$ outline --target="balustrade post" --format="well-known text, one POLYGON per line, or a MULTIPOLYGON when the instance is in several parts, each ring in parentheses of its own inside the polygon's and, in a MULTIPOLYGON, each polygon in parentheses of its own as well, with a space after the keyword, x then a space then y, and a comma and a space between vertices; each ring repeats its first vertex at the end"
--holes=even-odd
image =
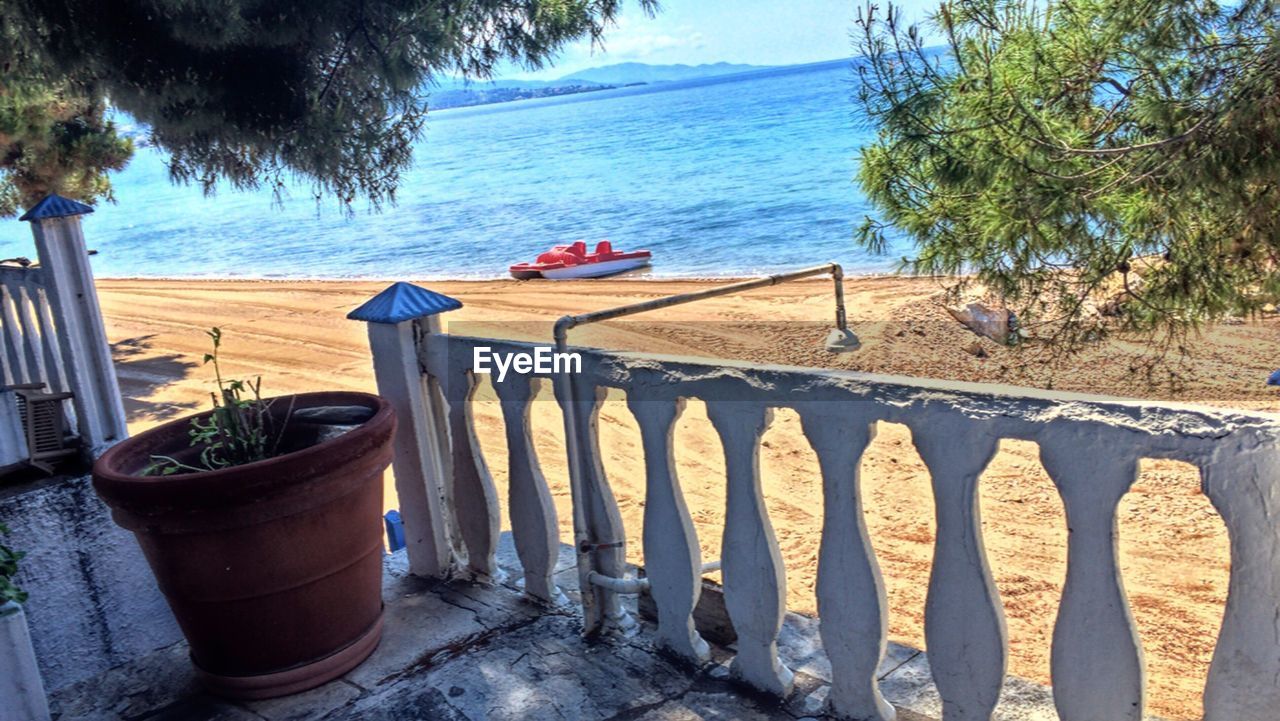
POLYGON ((912 441, 930 473, 935 503, 936 537, 925 610, 925 634, 930 669, 943 702, 943 721, 989 720, 999 700, 1007 665, 1007 631, 1003 610, 984 548, 978 486, 981 475, 997 452, 999 439, 987 424, 958 412, 934 411, 911 423, 912 441))
POLYGON ((445 494, 448 472, 448 450, 439 384, 420 367, 419 349, 441 333, 439 314, 461 307, 461 302, 407 283, 396 283, 348 314, 348 318, 367 322, 378 392, 395 408, 398 420, 392 464, 411 573, 425 577, 447 578, 454 566, 445 494))
POLYGON ((559 551, 559 529, 554 501, 537 457, 530 418, 533 401, 541 389, 542 379, 525 376, 516 376, 494 384, 503 415, 508 447, 508 507, 512 536, 523 572, 523 588, 530 597, 546 603, 558 604, 568 602, 553 582, 559 551))
POLYGON ((590 582, 593 572, 614 578, 623 578, 626 572, 625 533, 620 512, 606 477, 599 446, 599 411, 607 393, 606 389, 567 373, 560 373, 554 379, 555 394, 563 412, 571 490, 573 497, 575 540, 585 636, 594 636, 609 628, 631 633, 637 623, 623 607, 616 591, 590 582))
POLYGON ((1203 467, 1203 488, 1229 530, 1231 573, 1225 610, 1204 693, 1204 721, 1268 721, 1280 715, 1280 530, 1280 451, 1273 438, 1260 445, 1254 437, 1219 441, 1210 460, 1203 467))
POLYGON ((737 677, 760 690, 785 697, 793 687, 794 674, 778 658, 777 639, 784 620, 786 592, 785 571, 776 538, 766 508, 760 479, 759 450, 761 439, 772 418, 772 409, 760 403, 718 400, 707 404, 709 418, 720 437, 726 459, 726 509, 722 548, 722 567, 726 606, 738 637, 738 651, 731 668, 737 677))
POLYGON ((1061 721, 1095 721, 1103 718, 1118 721, 1138 721, 1143 718, 1145 699, 1145 676, 1141 645, 1123 586, 1118 559, 1117 507, 1138 476, 1138 459, 1134 444, 1107 427, 1090 424, 1064 425, 1040 439, 1042 464, 1058 489, 1064 505, 1068 529, 1067 573, 1054 630, 1051 663, 1054 699, 1061 721))
POLYGON ((489 581, 499 580, 503 576, 495 560, 500 534, 500 511, 496 488, 488 468, 476 433, 472 405, 478 382, 475 372, 468 366, 450 368, 445 387, 445 396, 448 407, 449 464, 450 478, 446 493, 456 534, 466 552, 466 568, 473 578, 489 581))
POLYGON ((884 699, 878 684, 879 667, 887 646, 887 598, 879 568, 866 527, 860 487, 861 459, 876 430, 866 404, 821 401, 798 404, 804 433, 818 456, 823 488, 823 520, 816 586, 821 638, 831 664, 832 683, 828 699, 828 713, 838 718, 865 721, 894 721, 896 710, 884 699))
MULTIPOLYGON (((42 350, 46 340, 41 337, 35 315, 33 310, 38 307, 40 300, 38 288, 24 278, 23 282, 17 284, 12 295, 17 315, 18 328, 24 340, 22 344, 23 358, 27 368, 28 382, 46 382, 52 391, 56 383, 52 378, 54 369, 46 368, 43 362, 42 350)), ((25 271, 33 275, 37 272, 25 271)))
POLYGON ((31 223, 50 307, 55 321, 61 359, 74 400, 78 430, 83 441, 94 455, 127 436, 126 417, 102 317, 79 216, 93 212, 92 207, 55 195, 50 195, 27 211, 20 219, 31 223))
POLYGON ((21 302, 16 281, 12 286, 5 282, 5 275, 0 270, 0 347, 4 348, 0 356, 0 384, 17 384, 30 382, 32 374, 29 369, 23 351, 25 345, 23 331, 17 319, 17 310, 21 302))
POLYGON ((627 404, 639 425, 646 469, 646 481, 643 538, 646 571, 658 616, 657 644, 698 665, 710 658, 709 646, 696 630, 693 615, 701 590, 701 553, 696 532, 678 480, 674 454, 673 431, 686 402, 678 397, 665 398, 638 384, 631 389, 627 404))

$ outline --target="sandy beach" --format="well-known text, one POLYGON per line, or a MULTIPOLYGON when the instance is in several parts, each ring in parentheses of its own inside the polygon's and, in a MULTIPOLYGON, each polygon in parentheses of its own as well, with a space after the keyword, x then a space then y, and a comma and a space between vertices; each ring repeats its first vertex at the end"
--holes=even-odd
MULTIPOLYGON (((661 317, 581 331, 574 340, 592 345, 943 378, 1002 382, 1104 394, 1218 404, 1264 410, 1280 409, 1276 392, 1263 384, 1280 354, 1280 324, 1274 316, 1207 328, 1188 344, 1188 356, 1166 366, 1176 382, 1147 387, 1131 370, 1144 357, 1139 343, 1114 341, 1062 364, 1049 364, 1033 349, 1014 351, 983 340, 984 358, 964 351, 976 337, 954 322, 937 303, 937 281, 888 277, 847 280, 849 318, 865 345, 857 354, 831 355, 819 347, 832 316, 830 281, 802 282, 663 311, 661 317)), ((374 390, 364 325, 344 319, 347 312, 386 286, 386 282, 99 280, 100 295, 134 432, 205 407, 212 375, 198 363, 208 343, 202 331, 213 324, 224 329, 224 372, 234 376, 262 375, 269 394, 328 389, 374 390)), ((1144 461, 1140 478, 1119 509, 1121 568, 1147 656, 1149 712, 1172 719, 1200 718, 1200 691, 1221 617, 1230 564, 1225 528, 1200 489, 1194 468, 1169 461, 1144 461)), ((1066 530, 1061 503, 1030 442, 1005 442, 979 486, 986 544, 1008 619, 1011 673, 1047 683, 1052 626, 1065 571, 1066 530)), ((922 616, 933 543, 933 501, 927 474, 904 427, 883 425, 863 461, 866 519, 888 588, 891 639, 924 648, 922 616)), ((705 287, 708 281, 616 281, 563 283, 499 281, 422 283, 465 302, 446 318, 458 333, 549 339, 550 322, 560 316, 705 287)), ((802 437, 795 414, 780 410, 763 442, 764 492, 786 564, 789 608, 814 613, 814 580, 822 513, 816 457, 802 437)), ((676 429, 677 462, 706 560, 718 558, 724 501, 723 457, 702 405, 691 401, 676 429)), ((602 412, 601 437, 605 466, 626 521, 631 561, 639 562, 644 477, 637 427, 616 393, 602 412)), ((533 413, 536 445, 560 512, 562 538, 570 538, 568 494, 558 408, 538 402, 533 413)), ((476 405, 477 429, 497 485, 505 487, 504 438, 498 405, 486 380, 476 405)), ((386 507, 398 506, 388 475, 386 507)))

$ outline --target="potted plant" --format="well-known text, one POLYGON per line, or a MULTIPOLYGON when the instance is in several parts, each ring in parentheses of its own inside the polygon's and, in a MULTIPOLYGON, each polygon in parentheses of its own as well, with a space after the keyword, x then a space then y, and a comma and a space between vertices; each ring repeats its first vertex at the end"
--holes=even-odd
MULTIPOLYGON (((50 715, 22 604, 27 600, 27 594, 15 585, 13 578, 17 572, 18 564, 24 554, 17 552, 0 542, 0 709, 4 709, 4 717, 29 721, 47 721, 50 715)), ((0 524, 0 537, 8 533, 8 529, 0 524)))
POLYGON ((344 674, 371 654, 381 637, 382 475, 391 460, 395 418, 390 404, 375 395, 351 392, 306 393, 264 400, 260 395, 261 381, 225 380, 218 362, 222 334, 216 327, 209 332, 214 350, 203 358, 213 369, 218 389, 210 411, 153 428, 116 445, 99 458, 94 467, 94 488, 112 509, 114 522, 134 533, 191 648, 191 658, 204 685, 215 693, 235 698, 265 698, 303 691, 344 674))

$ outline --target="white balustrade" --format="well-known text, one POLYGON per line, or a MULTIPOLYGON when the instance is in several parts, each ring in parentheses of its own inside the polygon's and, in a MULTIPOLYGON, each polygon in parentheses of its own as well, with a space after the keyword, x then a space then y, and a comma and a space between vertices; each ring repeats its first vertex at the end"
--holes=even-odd
POLYGON ((467 367, 457 366, 452 376, 445 381, 445 394, 448 404, 448 424, 451 447, 450 463, 453 516, 458 532, 456 536, 465 548, 468 569, 477 576, 491 578, 497 575, 496 554, 500 525, 497 491, 489 472, 475 433, 471 402, 476 390, 477 379, 467 367))
MULTIPOLYGON (((57 366, 66 379, 66 390, 73 392, 76 422, 81 438, 93 453, 97 453, 128 436, 125 413, 81 225, 80 214, 91 212, 88 206, 78 206, 51 216, 31 218, 31 226, 40 261, 41 278, 47 292, 49 317, 53 319, 60 351, 57 366)), ((51 196, 32 209, 36 210, 57 196, 51 196)))
POLYGON ((1205 691, 1205 721, 1274 719, 1280 709, 1280 521, 1280 483, 1280 458, 1271 429, 1271 443, 1262 443, 1250 433, 1235 433, 1218 441, 1203 464, 1203 484, 1205 492, 1221 515, 1229 531, 1232 564, 1226 608, 1205 691))
POLYGON ((726 606, 738 638, 738 652, 733 661, 733 672, 755 688, 780 695, 789 694, 793 679, 791 671, 782 664, 777 655, 777 639, 785 613, 785 572, 777 542, 766 509, 761 486, 759 463, 759 444, 772 416, 771 408, 751 400, 715 400, 708 402, 708 416, 720 437, 726 457, 726 510, 721 559, 726 606))
POLYGON ((914 443, 931 476, 937 525, 934 554, 925 611, 925 635, 930 667, 944 705, 944 720, 989 719, 997 703, 1006 671, 1007 635, 1002 608, 987 559, 982 538, 978 491, 978 478, 996 453, 999 440, 988 424, 944 410, 928 413, 911 424, 914 443))
POLYGON ((0 385, 46 383, 50 392, 60 392, 66 388, 66 379, 58 359, 58 343, 49 314, 49 304, 43 284, 41 271, 37 268, 0 267, 0 344, 3 348, 4 371, 0 375, 0 385))
POLYGON ((378 392, 395 407, 397 425, 393 463, 396 492, 405 533, 405 543, 411 572, 424 577, 447 577, 453 570, 453 548, 445 515, 445 488, 443 483, 449 468, 450 456, 446 410, 435 380, 423 376, 417 360, 417 340, 425 334, 439 331, 438 317, 394 321, 390 319, 368 322, 368 331, 378 392))
POLYGON ((620 512, 607 480, 599 447, 599 412, 608 390, 578 376, 562 377, 555 387, 565 420, 566 438, 576 430, 575 441, 565 444, 570 453, 569 468, 574 496, 575 514, 576 542, 579 549, 579 575, 584 597, 591 597, 584 605, 584 626, 588 634, 598 633, 608 622, 628 629, 635 623, 623 609, 616 593, 590 582, 590 573, 595 572, 614 578, 622 578, 626 573, 625 550, 625 534, 620 512))
MULTIPOLYGON (((701 398, 724 447, 726 511, 722 556, 725 602, 738 637, 734 671, 744 682, 773 693, 788 694, 793 677, 776 652, 786 595, 783 566, 761 489, 758 446, 774 408, 794 408, 819 462, 825 510, 816 586, 822 638, 832 667, 829 712, 841 718, 887 721, 896 715, 876 683, 888 622, 883 583, 864 519, 858 465, 878 422, 906 423, 932 478, 938 530, 924 618, 929 660, 947 720, 992 718, 1006 672, 1007 632, 982 539, 978 479, 1004 438, 1034 441, 1063 502, 1069 523, 1068 568, 1052 646, 1053 692, 1060 716, 1066 720, 1140 719, 1145 711, 1143 657, 1117 564, 1116 508, 1134 480, 1141 457, 1187 461, 1202 468, 1205 492, 1220 513, 1230 534, 1232 562, 1229 596, 1205 695, 1205 718, 1214 721, 1271 721, 1280 705, 1280 471, 1280 416, 918 379, 575 349, 584 358, 581 374, 556 377, 556 395, 577 437, 565 442, 575 474, 575 528, 588 633, 621 621, 617 593, 644 589, 657 607, 656 643, 695 663, 707 659, 707 646, 692 624, 704 561, 674 465, 673 432, 685 398, 701 398), (600 459, 597 425, 600 403, 609 387, 624 390, 640 431, 646 472, 644 522, 645 580, 628 578, 621 541, 626 535, 600 459)), ((451 447, 451 517, 476 572, 491 571, 497 536, 497 502, 470 422, 472 349, 482 344, 494 352, 533 351, 529 344, 435 333, 419 347, 419 363, 447 397, 451 447)), ((550 597, 556 519, 529 434, 528 414, 537 372, 495 382, 507 426, 513 530, 530 595, 550 597)))
MULTIPOLYGON (((43 392, 59 393, 68 390, 67 374, 61 359, 62 350, 52 319, 42 269, 35 267, 0 266, 0 387, 22 385, 44 385, 43 392)), ((0 468, 25 462, 30 456, 23 424, 13 392, 0 392, 0 446, 0 468)), ((76 419, 74 406, 64 403, 64 411, 68 419, 76 419)))
POLYGON ((509 513, 516 550, 524 572, 524 589, 530 596, 548 603, 560 602, 561 596, 552 581, 560 547, 556 512, 551 494, 536 455, 530 422, 531 405, 542 385, 541 378, 515 377, 495 385, 505 423, 508 453, 509 513))
POLYGON ((1056 706, 1063 721, 1084 721, 1102 718, 1137 721, 1143 717, 1144 685, 1142 651, 1124 591, 1118 565, 1116 513, 1120 500, 1137 478, 1138 460, 1130 444, 1121 445, 1107 439, 1100 427, 1071 428, 1072 432, 1041 442, 1041 460, 1063 499, 1069 531, 1067 575, 1054 631, 1051 664, 1056 706))
POLYGON ((673 439, 674 425, 684 407, 684 400, 674 397, 664 397, 660 390, 641 382, 632 386, 627 402, 640 428, 646 468, 646 487, 643 536, 646 568, 658 616, 657 644, 692 662, 701 663, 709 660, 709 646, 694 628, 693 612, 701 592, 701 560, 699 543, 676 473, 673 439))
POLYGON ((860 460, 875 432, 866 402, 844 403, 812 402, 798 405, 803 431, 813 447, 818 450, 822 477, 824 510, 816 589, 821 636, 833 669, 833 683, 828 697, 829 711, 841 718, 892 721, 896 712, 883 697, 877 682, 878 670, 887 646, 887 605, 885 589, 864 520, 860 486, 860 460))

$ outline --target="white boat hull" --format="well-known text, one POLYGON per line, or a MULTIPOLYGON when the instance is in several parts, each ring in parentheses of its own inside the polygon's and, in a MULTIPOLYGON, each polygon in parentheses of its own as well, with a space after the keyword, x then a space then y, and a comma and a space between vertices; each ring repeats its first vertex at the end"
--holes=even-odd
POLYGON ((551 280, 593 278, 616 274, 648 266, 651 262, 651 258, 630 258, 592 263, 588 263, 560 268, 543 270, 541 275, 545 278, 551 280))

